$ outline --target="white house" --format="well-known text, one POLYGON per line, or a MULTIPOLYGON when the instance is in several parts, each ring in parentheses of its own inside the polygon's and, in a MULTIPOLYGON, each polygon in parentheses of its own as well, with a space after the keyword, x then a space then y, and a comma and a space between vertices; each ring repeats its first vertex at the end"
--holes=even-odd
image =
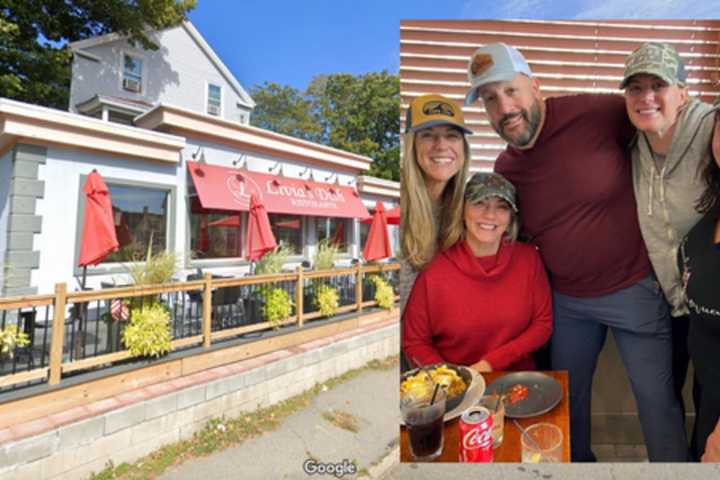
POLYGON ((160 103, 168 104, 244 124, 249 124, 249 117, 255 103, 191 23, 185 22, 177 27, 147 34, 160 48, 155 51, 144 50, 139 44, 134 46, 119 34, 111 34, 72 43, 69 47, 73 50, 72 79, 69 106, 70 111, 84 114, 107 120, 130 124, 135 116, 160 103))
MULTIPOLYGON (((2 296, 52 292, 55 282, 67 282, 70 289, 77 288, 81 271, 77 265, 84 208, 82 188, 88 174, 96 168, 109 186, 121 249, 88 271, 88 286, 99 287, 103 281, 126 282, 126 261, 145 251, 151 239, 154 250, 168 249, 177 253, 182 262, 181 278, 198 267, 225 274, 242 274, 248 271, 244 248, 247 218, 247 196, 251 191, 264 197, 275 236, 294 251, 293 262, 312 260, 318 240, 328 239, 341 245, 343 263, 362 256, 362 238, 368 227, 358 222, 379 200, 389 209, 399 202, 399 184, 365 176, 373 159, 250 126, 248 122, 254 102, 190 23, 150 35, 161 48, 150 53, 113 34, 71 44, 74 55, 69 113, 0 98, 0 257, 4 262, 2 296)), ((397 227, 391 227, 393 242, 397 246, 397 227)))

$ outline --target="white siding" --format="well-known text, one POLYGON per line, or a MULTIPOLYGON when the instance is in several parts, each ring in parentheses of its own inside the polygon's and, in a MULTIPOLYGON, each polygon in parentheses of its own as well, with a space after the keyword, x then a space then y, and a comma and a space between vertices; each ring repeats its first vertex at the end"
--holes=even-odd
POLYGON ((155 51, 143 50, 139 44, 133 48, 126 40, 118 40, 82 49, 102 60, 99 63, 80 55, 75 55, 73 63, 73 79, 71 87, 70 110, 75 112, 75 105, 88 99, 97 94, 143 101, 152 104, 163 102, 203 113, 206 112, 206 95, 208 82, 221 86, 223 98, 222 117, 228 120, 238 121, 241 109, 236 106, 238 102, 244 103, 227 79, 221 73, 216 66, 182 26, 151 34, 151 38, 161 47, 155 51), (122 89, 123 52, 136 55, 144 59, 143 72, 143 92, 135 93, 122 89))
MULTIPOLYGON (((42 216, 42 232, 35 235, 34 250, 41 251, 39 268, 32 271, 31 285, 38 287, 38 294, 51 293, 56 282, 67 282, 68 290, 75 290, 78 285, 73 276, 76 260, 76 244, 79 244, 80 227, 82 220, 79 215, 79 206, 82 186, 80 182, 81 175, 88 175, 94 167, 105 178, 115 178, 166 185, 172 187, 176 187, 178 166, 136 161, 117 157, 95 155, 91 153, 48 147, 47 162, 39 168, 39 180, 45 181, 45 196, 37 201, 36 214, 42 216)), ((88 276, 88 287, 98 288, 101 280, 110 280, 111 276, 88 276)), ((175 221, 176 251, 177 241, 184 233, 184 222, 175 221)), ((174 200, 176 207, 176 216, 180 202, 184 207, 184 194, 179 193, 174 200)))

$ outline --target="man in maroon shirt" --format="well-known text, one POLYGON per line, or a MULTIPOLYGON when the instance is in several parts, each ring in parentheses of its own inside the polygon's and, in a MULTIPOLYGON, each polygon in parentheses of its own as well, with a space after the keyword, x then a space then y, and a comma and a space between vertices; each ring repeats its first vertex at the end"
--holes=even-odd
POLYGON ((509 144, 496 160, 495 169, 515 184, 524 223, 523 230, 537 247, 549 272, 553 294, 554 328, 550 349, 553 369, 569 370, 570 387, 572 460, 577 461, 595 461, 590 446, 590 410, 592 379, 608 328, 612 330, 633 389, 650 461, 685 461, 687 457, 686 437, 680 406, 673 390, 671 327, 667 304, 653 276, 637 221, 628 145, 635 131, 626 117, 623 97, 611 95, 581 95, 543 99, 540 94, 539 82, 520 53, 506 44, 487 44, 475 52, 469 63, 471 88, 466 98, 466 106, 481 99, 494 130, 509 144))

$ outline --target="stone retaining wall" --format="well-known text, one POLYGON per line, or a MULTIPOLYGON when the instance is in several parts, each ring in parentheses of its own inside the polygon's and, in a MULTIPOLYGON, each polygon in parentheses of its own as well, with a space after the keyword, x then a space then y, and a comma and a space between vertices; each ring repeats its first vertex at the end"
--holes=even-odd
POLYGON ((115 464, 134 461, 166 444, 189 438, 213 417, 233 417, 271 405, 300 393, 326 380, 361 366, 374 359, 385 358, 399 353, 399 329, 397 317, 336 335, 201 372, 129 392, 23 424, 0 430, 0 479, 79 479, 100 471, 111 461, 115 464))

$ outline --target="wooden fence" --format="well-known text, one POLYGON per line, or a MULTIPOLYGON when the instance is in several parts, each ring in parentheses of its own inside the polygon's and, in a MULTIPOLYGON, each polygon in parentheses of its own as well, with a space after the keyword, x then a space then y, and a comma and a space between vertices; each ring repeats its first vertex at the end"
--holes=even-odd
POLYGON ((396 283, 396 276, 399 264, 358 265, 349 268, 320 271, 304 271, 301 266, 294 273, 233 278, 216 278, 207 272, 202 279, 177 283, 104 289, 91 291, 69 292, 65 283, 56 284, 54 295, 0 298, 1 329, 14 322, 31 337, 30 347, 15 347, 13 361, 7 356, 0 358, 0 366, 7 366, 12 362, 12 369, 6 368, 0 369, 0 387, 6 390, 31 382, 40 383, 46 380, 49 385, 58 385, 65 374, 93 368, 101 368, 133 357, 127 349, 98 354, 97 338, 93 356, 85 355, 85 344, 81 348, 82 355, 73 355, 75 347, 68 339, 69 334, 75 337, 78 312, 85 312, 85 327, 80 327, 83 339, 88 332, 87 306, 94 302, 98 305, 95 326, 97 334, 100 324, 101 301, 105 301, 106 309, 104 332, 108 335, 112 323, 120 320, 109 320, 110 306, 113 301, 156 295, 175 299, 169 302, 172 322, 180 318, 185 319, 188 310, 192 319, 192 305, 199 309, 195 331, 191 328, 180 335, 173 335, 172 349, 203 346, 202 350, 210 348, 216 341, 274 328, 269 321, 255 321, 248 325, 229 326, 219 321, 223 314, 218 305, 214 305, 214 295, 223 290, 246 288, 256 289, 259 285, 278 284, 294 293, 294 315, 281 322, 281 326, 292 325, 302 328, 310 321, 322 317, 321 313, 308 308, 306 291, 312 283, 327 282, 344 278, 344 286, 354 290, 354 295, 337 309, 336 314, 361 311, 367 307, 375 306, 374 288, 369 288, 368 274, 380 274, 390 278, 392 284, 396 283), (17 356, 25 354, 30 360, 25 371, 17 372, 17 356), (33 348, 37 349, 40 342, 40 368, 34 368, 35 355, 33 348), (44 309, 48 321, 43 325, 37 318, 38 309, 44 309), (201 299, 187 308, 186 301, 189 295, 201 299), (36 342, 39 328, 44 328, 43 341, 36 342))

